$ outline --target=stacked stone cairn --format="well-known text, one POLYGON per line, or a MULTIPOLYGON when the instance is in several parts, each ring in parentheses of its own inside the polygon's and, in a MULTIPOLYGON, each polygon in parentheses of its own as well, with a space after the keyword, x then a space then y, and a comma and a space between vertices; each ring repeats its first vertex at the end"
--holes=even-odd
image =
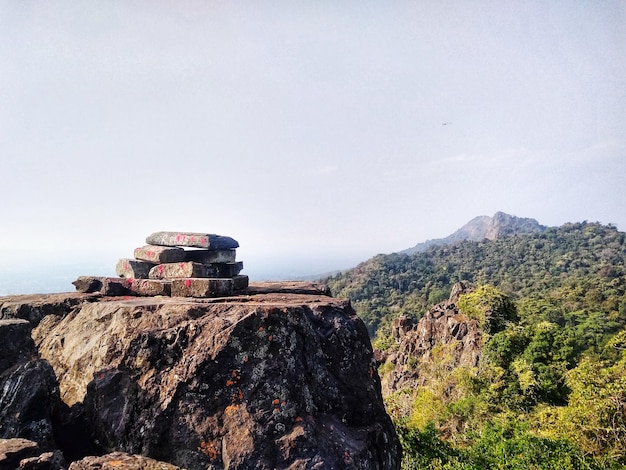
POLYGON ((240 246, 234 238, 212 234, 181 232, 156 232, 146 238, 147 245, 134 250, 134 259, 120 259, 116 267, 116 273, 119 278, 81 276, 73 283, 79 292, 96 293, 107 295, 169 296, 176 297, 218 297, 232 295, 245 290, 248 286, 248 276, 239 274, 243 268, 243 263, 236 261, 236 248, 240 246))

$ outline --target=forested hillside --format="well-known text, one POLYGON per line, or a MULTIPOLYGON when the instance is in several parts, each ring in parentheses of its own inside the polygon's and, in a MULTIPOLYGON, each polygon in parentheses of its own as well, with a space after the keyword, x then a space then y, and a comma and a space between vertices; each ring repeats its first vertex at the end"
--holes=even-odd
MULTIPOLYGON (((542 315, 563 317, 558 322, 571 322, 574 317, 588 317, 592 323, 608 323, 602 326, 610 331, 622 325, 626 301, 625 297, 626 234, 611 226, 583 222, 547 229, 542 233, 511 236, 494 240, 474 241, 463 241, 450 245, 434 247, 423 253, 378 255, 350 270, 325 280, 334 296, 350 298, 373 337, 380 324, 392 316, 402 313, 419 318, 428 307, 448 297, 452 284, 465 279, 476 285, 489 284, 498 288, 516 301, 537 302, 542 315)), ((578 318, 579 321, 587 322, 586 318, 578 318)))
POLYGON ((392 359, 400 346, 397 329, 392 335, 393 320, 400 316, 418 321, 435 303, 447 298, 455 281, 468 281, 478 289, 457 301, 459 314, 478 319, 485 308, 492 314, 502 302, 515 309, 497 329, 483 331, 480 360, 476 367, 452 367, 444 350, 434 348, 425 364, 409 359, 400 364, 385 362, 378 371, 383 378, 393 370, 395 376, 416 367, 427 367, 434 373, 420 385, 397 390, 385 398, 403 441, 405 453, 404 468, 599 468, 625 468, 626 458, 626 235, 612 226, 583 222, 547 229, 541 233, 516 235, 492 240, 459 242, 412 255, 401 254, 379 255, 350 270, 326 280, 335 296, 349 297, 374 338, 374 345, 392 359))

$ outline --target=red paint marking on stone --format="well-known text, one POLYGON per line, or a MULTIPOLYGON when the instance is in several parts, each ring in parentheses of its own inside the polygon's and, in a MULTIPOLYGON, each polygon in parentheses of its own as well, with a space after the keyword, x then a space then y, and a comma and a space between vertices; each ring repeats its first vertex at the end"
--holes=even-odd
POLYGON ((190 287, 191 283, 192 282, 188 279, 187 278, 184 282, 184 284, 186 287, 190 287))

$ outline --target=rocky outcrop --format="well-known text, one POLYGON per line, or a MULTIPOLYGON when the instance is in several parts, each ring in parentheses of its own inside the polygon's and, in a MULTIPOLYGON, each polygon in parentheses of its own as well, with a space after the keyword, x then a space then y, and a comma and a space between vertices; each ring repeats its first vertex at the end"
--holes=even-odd
POLYGON ((287 284, 251 286, 245 295, 217 298, 128 297, 85 296, 75 307, 52 312, 39 321, 32 334, 42 358, 51 364, 57 377, 64 408, 56 423, 58 445, 74 463, 71 468, 99 468, 76 465, 84 456, 117 452, 140 455, 187 469, 228 468, 399 468, 400 448, 393 426, 383 407, 380 384, 367 331, 347 300, 320 295, 328 291, 320 285, 287 284))
POLYGON ((23 319, 29 321, 34 328, 46 315, 64 315, 70 312, 73 308, 82 303, 96 300, 97 296, 91 294, 77 293, 63 293, 61 294, 42 294, 16 295, 0 297, 0 320, 5 319, 23 319))
POLYGON ((482 331, 476 320, 471 319, 458 310, 456 303, 462 294, 470 291, 471 287, 466 283, 457 283, 453 288, 449 299, 434 306, 417 322, 411 318, 403 317, 395 319, 392 331, 396 343, 390 352, 381 359, 382 364, 389 364, 388 371, 383 378, 383 394, 390 394, 403 389, 411 389, 428 384, 434 378, 433 369, 443 368, 449 371, 460 366, 465 367, 477 367, 482 349, 482 331))
POLYGON ((0 438, 0 470, 64 470, 68 467, 63 456, 59 450, 43 452, 37 443, 33 441, 21 438, 5 439, 0 438))
POLYGON ((165 462, 155 460, 147 457, 119 452, 115 452, 102 456, 90 456, 74 462, 70 465, 69 470, 95 470, 118 469, 147 470, 179 470, 181 468, 165 462))
POLYGON ((31 326, 28 321, 21 319, 0 319, 0 396, 0 469, 10 469, 23 468, 56 470, 64 467, 64 461, 59 452, 53 452, 56 448, 53 425, 54 417, 61 405, 57 380, 54 371, 47 361, 40 359, 31 336, 31 326))
POLYGON ((30 334, 31 326, 26 320, 15 319, 11 320, 0 320, 0 385, 0 438, 24 438, 36 442, 43 450, 55 449, 52 424, 52 415, 60 404, 57 380, 53 370, 47 361, 40 359, 30 334))
POLYGON ((546 227, 539 224, 535 219, 529 218, 522 218, 507 214, 503 212, 496 212, 493 217, 485 216, 477 216, 452 234, 444 238, 427 240, 401 252, 407 254, 412 254, 426 251, 429 247, 451 244, 465 240, 477 241, 481 241, 485 239, 492 240, 508 236, 530 233, 535 233, 545 231, 546 227))

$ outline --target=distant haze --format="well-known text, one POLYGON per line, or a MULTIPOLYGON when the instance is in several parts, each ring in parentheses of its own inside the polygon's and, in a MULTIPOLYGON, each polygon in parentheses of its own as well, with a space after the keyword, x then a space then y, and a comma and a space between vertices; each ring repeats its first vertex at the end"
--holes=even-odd
POLYGON ((275 271, 274 263, 293 273, 306 263, 323 272, 336 259, 338 267, 382 253, 403 250, 425 240, 447 236, 475 216, 502 211, 552 226, 585 220, 626 226, 626 2, 619 0, 601 2, 379 1, 312 2, 294 1, 218 2, 102 2, 26 0, 0 3, 0 271, 5 279, 17 265, 36 278, 52 258, 57 266, 82 262, 113 267, 118 258, 131 256, 148 234, 161 230, 197 231, 232 236, 241 243, 239 257, 251 273, 275 271))

